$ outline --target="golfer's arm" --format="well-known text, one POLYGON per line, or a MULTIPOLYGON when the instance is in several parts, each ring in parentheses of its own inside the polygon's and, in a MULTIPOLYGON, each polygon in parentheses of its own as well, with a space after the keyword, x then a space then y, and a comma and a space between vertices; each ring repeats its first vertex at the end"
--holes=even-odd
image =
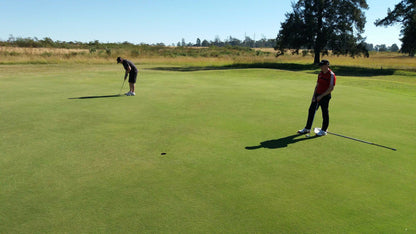
POLYGON ((332 84, 322 95, 321 93, 321 97, 323 97, 329 94, 333 91, 334 87, 332 84))
POLYGON ((124 79, 126 79, 128 75, 131 70, 131 68, 129 65, 128 68, 126 70, 124 79))
POLYGON ((318 86, 318 83, 315 87, 312 98, 312 102, 313 101, 315 100, 316 90, 318 86))

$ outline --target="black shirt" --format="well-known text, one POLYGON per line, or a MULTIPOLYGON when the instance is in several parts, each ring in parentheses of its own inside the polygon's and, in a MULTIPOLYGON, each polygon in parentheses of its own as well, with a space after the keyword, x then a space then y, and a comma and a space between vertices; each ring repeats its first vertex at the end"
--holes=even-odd
POLYGON ((128 66, 132 67, 131 68, 131 71, 129 72, 136 72, 137 74, 138 70, 136 67, 131 61, 124 59, 122 63, 125 69, 128 70, 128 66))

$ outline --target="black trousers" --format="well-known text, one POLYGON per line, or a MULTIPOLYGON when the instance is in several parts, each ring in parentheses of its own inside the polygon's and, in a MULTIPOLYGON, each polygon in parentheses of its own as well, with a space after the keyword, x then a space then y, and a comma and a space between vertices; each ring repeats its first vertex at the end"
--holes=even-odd
POLYGON ((312 101, 309 108, 307 122, 305 128, 307 129, 311 129, 314 119, 315 114, 319 107, 321 107, 322 115, 323 120, 321 130, 326 131, 328 127, 329 123, 329 112, 328 110, 329 106, 329 102, 331 98, 331 94, 328 94, 328 95, 324 97, 318 102, 316 100, 317 95, 315 95, 315 101, 312 101))

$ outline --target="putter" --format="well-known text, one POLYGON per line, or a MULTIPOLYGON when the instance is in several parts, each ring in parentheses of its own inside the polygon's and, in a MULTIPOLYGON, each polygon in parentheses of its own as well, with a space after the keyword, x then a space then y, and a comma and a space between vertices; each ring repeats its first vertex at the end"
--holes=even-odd
POLYGON ((124 85, 126 80, 125 78, 119 92, 119 97, 121 94, 122 90, 124 87, 124 85))
MULTIPOLYGON (((340 134, 334 133, 327 131, 327 133, 341 137, 353 140, 364 143, 377 146, 381 147, 395 151, 397 151, 397 149, 389 147, 374 143, 366 141, 351 137, 345 136, 340 134)), ((314 131, 316 133, 317 133, 322 129, 318 128, 315 128, 314 131)))
POLYGON ((319 103, 316 99, 316 103, 315 112, 312 119, 312 124, 313 124, 316 113, 319 108, 319 103))

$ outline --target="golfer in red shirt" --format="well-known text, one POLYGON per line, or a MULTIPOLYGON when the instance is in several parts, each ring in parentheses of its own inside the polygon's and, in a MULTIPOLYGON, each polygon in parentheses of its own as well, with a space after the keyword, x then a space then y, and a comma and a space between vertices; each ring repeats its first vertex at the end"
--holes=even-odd
POLYGON ((306 125, 304 129, 298 131, 299 134, 305 134, 310 132, 314 119, 315 113, 319 107, 321 107, 323 120, 321 130, 316 134, 319 136, 323 136, 327 135, 327 130, 329 123, 329 111, 328 113, 329 102, 331 98, 331 92, 333 91, 336 81, 336 77, 334 73, 329 67, 329 60, 322 60, 319 64, 321 71, 318 76, 317 84, 312 98, 312 101, 309 108, 308 117, 306 125))

